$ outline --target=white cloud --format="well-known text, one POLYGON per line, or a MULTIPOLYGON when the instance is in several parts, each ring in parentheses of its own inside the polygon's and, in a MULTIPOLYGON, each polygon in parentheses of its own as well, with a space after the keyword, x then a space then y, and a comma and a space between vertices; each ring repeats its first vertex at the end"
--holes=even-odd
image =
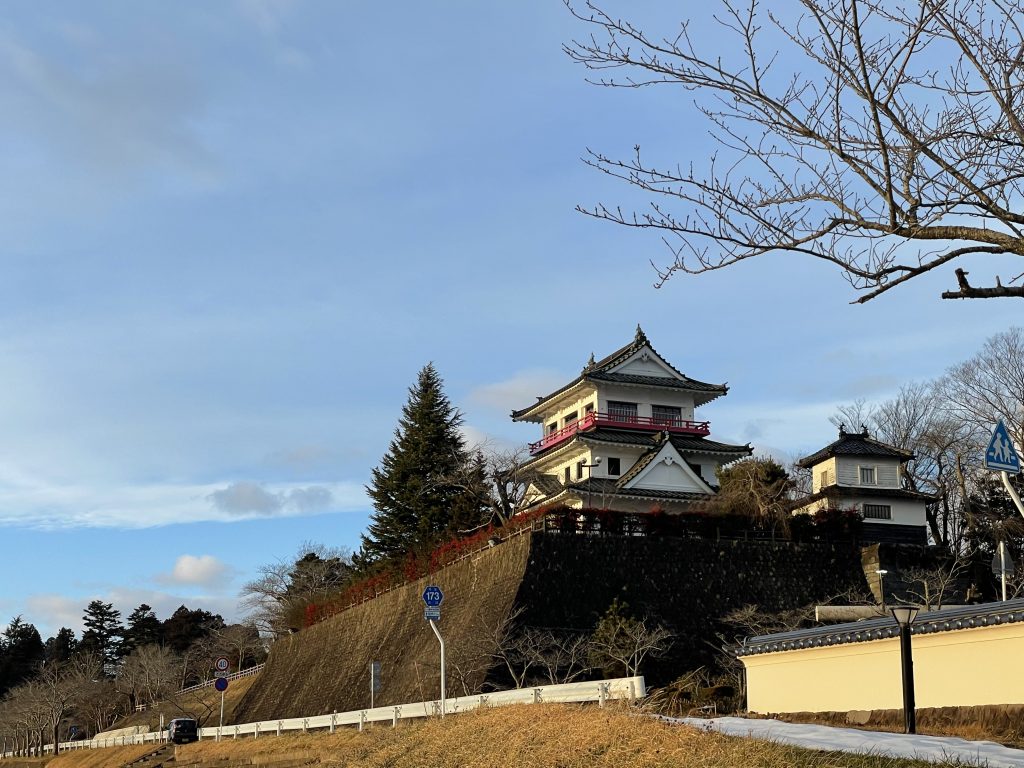
POLYGON ((194 585, 210 587, 223 584, 231 579, 231 568, 212 555, 196 555, 184 554, 177 559, 171 573, 158 576, 158 581, 169 584, 194 585))
POLYGON ((85 607, 89 601, 76 600, 62 595, 48 594, 29 595, 25 600, 26 615, 31 622, 36 625, 45 639, 49 635, 53 635, 61 626, 70 628, 80 635, 83 627, 82 618, 85 607))
POLYGON ((506 414, 514 410, 521 409, 535 402, 537 397, 544 396, 566 384, 565 374, 549 370, 533 369, 518 372, 508 379, 479 387, 469 393, 468 399, 475 404, 499 410, 506 414))
POLYGON ((226 522, 266 517, 271 515, 290 516, 319 513, 365 511, 369 505, 363 485, 349 482, 308 485, 243 483, 194 485, 157 484, 128 486, 90 486, 59 484, 39 477, 15 476, 0 476, 0 525, 15 525, 43 529, 86 527, 139 529, 175 524, 213 521, 226 522))

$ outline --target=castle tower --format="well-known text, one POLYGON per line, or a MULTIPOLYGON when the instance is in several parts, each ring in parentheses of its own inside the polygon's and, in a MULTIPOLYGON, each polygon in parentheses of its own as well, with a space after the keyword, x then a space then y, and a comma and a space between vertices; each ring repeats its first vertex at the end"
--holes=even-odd
POLYGON ((634 340, 601 360, 590 359, 577 378, 532 405, 511 414, 513 420, 542 424, 542 438, 529 446, 532 457, 527 465, 534 477, 526 499, 527 507, 556 503, 578 508, 590 507, 629 512, 648 512, 657 507, 669 512, 683 512, 696 501, 706 500, 717 491, 717 473, 720 466, 752 454, 750 445, 731 445, 710 440, 710 422, 697 420, 695 409, 727 393, 726 384, 709 384, 684 375, 658 354, 638 325, 634 340))

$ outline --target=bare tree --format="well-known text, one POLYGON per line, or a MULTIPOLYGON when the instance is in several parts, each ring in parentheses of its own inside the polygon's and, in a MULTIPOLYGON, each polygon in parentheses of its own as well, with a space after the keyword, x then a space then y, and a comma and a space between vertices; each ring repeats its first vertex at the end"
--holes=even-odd
POLYGON ((946 563, 942 563, 932 567, 917 567, 908 569, 901 575, 908 585, 907 593, 918 600, 920 605, 931 610, 939 610, 949 595, 957 589, 961 580, 968 575, 971 564, 971 557, 959 555, 946 563))
POLYGON ((787 252, 837 266, 864 302, 940 266, 981 256, 988 270, 1011 269, 1008 285, 997 276, 990 287, 972 287, 962 266, 955 270, 957 290, 943 292, 942 298, 1024 297, 1024 264, 1024 215, 1018 209, 1024 186, 1024 49, 1021 0, 916 0, 801 0, 801 15, 787 15, 773 4, 766 13, 756 0, 720 0, 714 19, 734 44, 706 43, 707 34, 685 21, 668 34, 650 33, 590 2, 580 6, 566 0, 569 9, 592 33, 565 46, 568 56, 597 74, 596 84, 614 87, 674 86, 696 93, 696 105, 722 149, 704 167, 650 162, 639 150, 624 160, 590 150, 585 162, 607 175, 623 180, 651 198, 648 209, 631 213, 603 204, 579 210, 594 217, 660 233, 671 252, 671 261, 658 269, 659 286, 676 273, 700 274, 772 252, 787 252))
POLYGON ((537 666, 543 673, 549 683, 553 685, 573 682, 591 671, 592 640, 590 635, 575 633, 558 633, 548 630, 538 633, 533 651, 537 666))
POLYGON ((224 653, 229 654, 236 661, 236 668, 239 672, 243 669, 246 659, 256 659, 255 664, 266 657, 266 649, 254 621, 248 621, 244 623, 229 625, 216 632, 219 646, 224 653))
POLYGON ((627 676, 636 676, 647 656, 662 656, 670 647, 673 635, 665 626, 655 623, 648 618, 636 618, 630 615, 628 606, 615 600, 603 616, 590 639, 590 660, 594 667, 603 669, 607 675, 623 673, 627 676))
POLYGON ((299 615, 310 602, 328 596, 342 588, 351 576, 351 553, 348 549, 328 547, 318 543, 306 542, 301 545, 293 561, 280 561, 259 567, 259 576, 245 584, 241 590, 242 604, 251 611, 247 621, 256 626, 259 632, 277 638, 299 627, 299 615))
POLYGON ((157 645, 147 645, 135 649, 122 663, 115 682, 117 690, 129 698, 129 711, 133 711, 137 704, 154 704, 179 690, 179 673, 182 661, 177 655, 168 649, 157 645))

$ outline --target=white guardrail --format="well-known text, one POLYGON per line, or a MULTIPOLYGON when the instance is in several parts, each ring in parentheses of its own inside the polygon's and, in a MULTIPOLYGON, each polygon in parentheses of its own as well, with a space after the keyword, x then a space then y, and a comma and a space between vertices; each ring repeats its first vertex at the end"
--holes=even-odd
MULTIPOLYGON (((602 681, 592 681, 509 690, 445 699, 445 714, 473 711, 478 708, 519 704, 598 702, 602 707, 607 700, 634 700, 646 696, 646 685, 642 676, 602 681)), ((441 700, 428 701, 315 716, 264 721, 219 727, 206 727, 199 729, 200 739, 237 738, 250 735, 255 738, 291 731, 305 732, 318 729, 327 729, 331 732, 342 726, 357 726, 360 730, 368 723, 390 723, 394 728, 399 721, 441 715, 441 700)), ((166 730, 82 741, 60 743, 60 751, 162 742, 166 740, 166 730)), ((44 746, 44 753, 52 752, 53 744, 44 746)), ((6 752, 2 757, 14 756, 6 752)))

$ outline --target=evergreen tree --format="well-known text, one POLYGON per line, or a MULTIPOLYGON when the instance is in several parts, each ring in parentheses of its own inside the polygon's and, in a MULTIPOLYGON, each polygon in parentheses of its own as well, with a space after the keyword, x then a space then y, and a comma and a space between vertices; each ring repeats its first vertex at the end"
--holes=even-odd
POLYGON ((9 690, 35 674, 44 658, 44 645, 35 625, 23 622, 20 616, 16 616, 0 637, 0 698, 9 690))
POLYGON ((183 604, 166 620, 162 623, 161 632, 166 646, 171 650, 177 653, 183 653, 198 640, 208 639, 226 626, 222 616, 200 609, 190 610, 183 604))
POLYGON ((78 648, 78 642, 72 629, 63 626, 54 637, 48 638, 45 644, 45 663, 49 665, 53 664, 60 665, 70 660, 78 648))
POLYGON ((409 389, 409 396, 391 444, 379 467, 373 470, 371 483, 367 488, 376 510, 362 542, 358 563, 364 566, 430 546, 449 532, 458 528, 472 515, 466 513, 466 493, 454 479, 465 467, 469 459, 459 429, 463 418, 443 393, 443 382, 431 363, 419 372, 416 384, 409 389))
POLYGON ((152 608, 148 604, 142 603, 127 617, 127 627, 124 633, 124 655, 130 654, 132 650, 149 645, 160 644, 162 637, 162 623, 156 616, 152 608))
POLYGON ((85 610, 83 618, 85 628, 82 634, 80 650, 95 653, 102 658, 105 668, 114 665, 122 655, 122 646, 123 630, 120 611, 114 609, 112 604, 97 599, 90 602, 85 610))

